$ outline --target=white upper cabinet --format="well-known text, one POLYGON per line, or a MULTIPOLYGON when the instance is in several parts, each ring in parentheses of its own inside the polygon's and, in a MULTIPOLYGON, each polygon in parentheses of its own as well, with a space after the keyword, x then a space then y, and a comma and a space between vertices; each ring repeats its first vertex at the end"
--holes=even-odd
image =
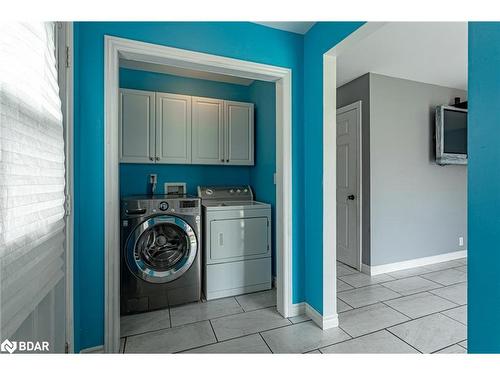
POLYGON ((155 93, 146 91, 122 89, 120 91, 120 110, 119 114, 120 128, 119 136, 120 138, 120 161, 130 163, 148 163, 154 160, 155 152, 155 93))
POLYGON ((225 123, 225 163, 232 165, 254 165, 254 105, 251 103, 228 101, 224 101, 225 123))
POLYGON ((223 101, 217 99, 194 97, 192 99, 192 163, 195 164, 224 164, 224 130, 223 101))
POLYGON ((187 164, 191 163, 191 96, 163 93, 156 93, 156 150, 155 159, 157 163, 164 163, 187 164))
POLYGON ((213 165, 254 165, 254 104, 216 99, 166 93, 124 89, 120 89, 120 161, 124 163, 202 164, 213 165))

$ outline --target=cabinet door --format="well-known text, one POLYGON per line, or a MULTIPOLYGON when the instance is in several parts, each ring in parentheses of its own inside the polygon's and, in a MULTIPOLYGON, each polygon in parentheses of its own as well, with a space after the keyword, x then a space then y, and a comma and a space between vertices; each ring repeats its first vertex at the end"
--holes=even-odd
POLYGON ((225 158, 226 164, 233 165, 254 165, 254 104, 248 103, 229 101, 224 101, 225 121, 225 158))
POLYGON ((156 93, 156 163, 163 163, 187 164, 191 163, 191 96, 163 93, 156 93))
POLYGON ((125 89, 120 89, 119 132, 119 138, 120 144, 119 148, 120 156, 120 162, 129 163, 149 163, 153 162, 155 151, 155 145, 154 141, 155 135, 155 92, 125 89))
POLYGON ((208 98, 192 97, 193 108, 192 129, 193 133, 192 140, 192 164, 224 164, 224 151, 223 144, 224 140, 223 102, 222 100, 208 98))

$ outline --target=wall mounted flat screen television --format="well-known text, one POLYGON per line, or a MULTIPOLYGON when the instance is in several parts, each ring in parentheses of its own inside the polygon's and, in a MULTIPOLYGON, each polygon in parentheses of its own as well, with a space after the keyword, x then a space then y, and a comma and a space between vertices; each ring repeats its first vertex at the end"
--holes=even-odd
POLYGON ((436 137, 436 162, 440 165, 458 164, 463 165, 467 165, 467 109, 443 105, 436 107, 435 125, 436 137))

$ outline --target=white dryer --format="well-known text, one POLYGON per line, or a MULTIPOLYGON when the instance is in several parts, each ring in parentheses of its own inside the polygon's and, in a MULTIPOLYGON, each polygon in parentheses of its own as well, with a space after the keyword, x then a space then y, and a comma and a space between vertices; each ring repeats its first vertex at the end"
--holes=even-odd
POLYGON ((207 300, 264 290, 271 289, 272 285, 271 268, 271 204, 254 201, 252 190, 250 186, 234 186, 228 187, 198 186, 198 195, 202 200, 203 216, 204 220, 203 231, 204 240, 203 257, 203 291, 207 300))

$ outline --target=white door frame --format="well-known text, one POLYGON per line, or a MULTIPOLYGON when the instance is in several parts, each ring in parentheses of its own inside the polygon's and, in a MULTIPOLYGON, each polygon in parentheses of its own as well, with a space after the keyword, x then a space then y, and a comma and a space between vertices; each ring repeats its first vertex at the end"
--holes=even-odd
POLYGON ((328 328, 338 326, 336 278, 337 238, 336 230, 324 230, 328 228, 336 228, 336 155, 337 151, 336 142, 336 116, 337 64, 337 57, 345 51, 353 46, 385 25, 385 22, 368 22, 323 54, 323 317, 323 328, 328 328))
POLYGON ((119 248, 120 244, 119 231, 120 226, 119 207, 119 129, 118 120, 119 76, 119 58, 160 64, 234 76, 251 79, 275 82, 276 90, 276 193, 277 221, 276 225, 277 283, 277 309, 286 318, 295 312, 292 299, 292 113, 292 73, 290 69, 164 46, 115 37, 106 35, 104 48, 105 146, 104 168, 105 168, 105 301, 104 346, 105 352, 118 352, 120 341, 120 267, 119 248))
POLYGON ((74 277, 73 267, 74 251, 74 212, 73 208, 74 196, 74 124, 74 105, 73 98, 74 94, 73 47, 73 22, 58 22, 56 31, 57 39, 57 49, 58 70, 60 86, 60 94, 64 125, 65 161, 65 193, 66 197, 65 206, 66 213, 65 234, 66 265, 65 276, 66 320, 65 324, 66 334, 66 350, 70 353, 74 353, 74 303, 73 299, 74 277))
POLYGON ((363 166, 362 159, 363 154, 362 145, 362 125, 363 121, 362 112, 362 101, 360 100, 337 109, 336 116, 343 113, 356 109, 359 111, 358 134, 357 140, 358 146, 358 161, 356 173, 357 195, 356 199, 358 224, 357 223, 358 231, 358 244, 359 260, 357 268, 361 273, 362 267, 362 242, 363 238, 362 234, 363 226, 362 218, 363 198, 363 177, 362 170, 363 166))

